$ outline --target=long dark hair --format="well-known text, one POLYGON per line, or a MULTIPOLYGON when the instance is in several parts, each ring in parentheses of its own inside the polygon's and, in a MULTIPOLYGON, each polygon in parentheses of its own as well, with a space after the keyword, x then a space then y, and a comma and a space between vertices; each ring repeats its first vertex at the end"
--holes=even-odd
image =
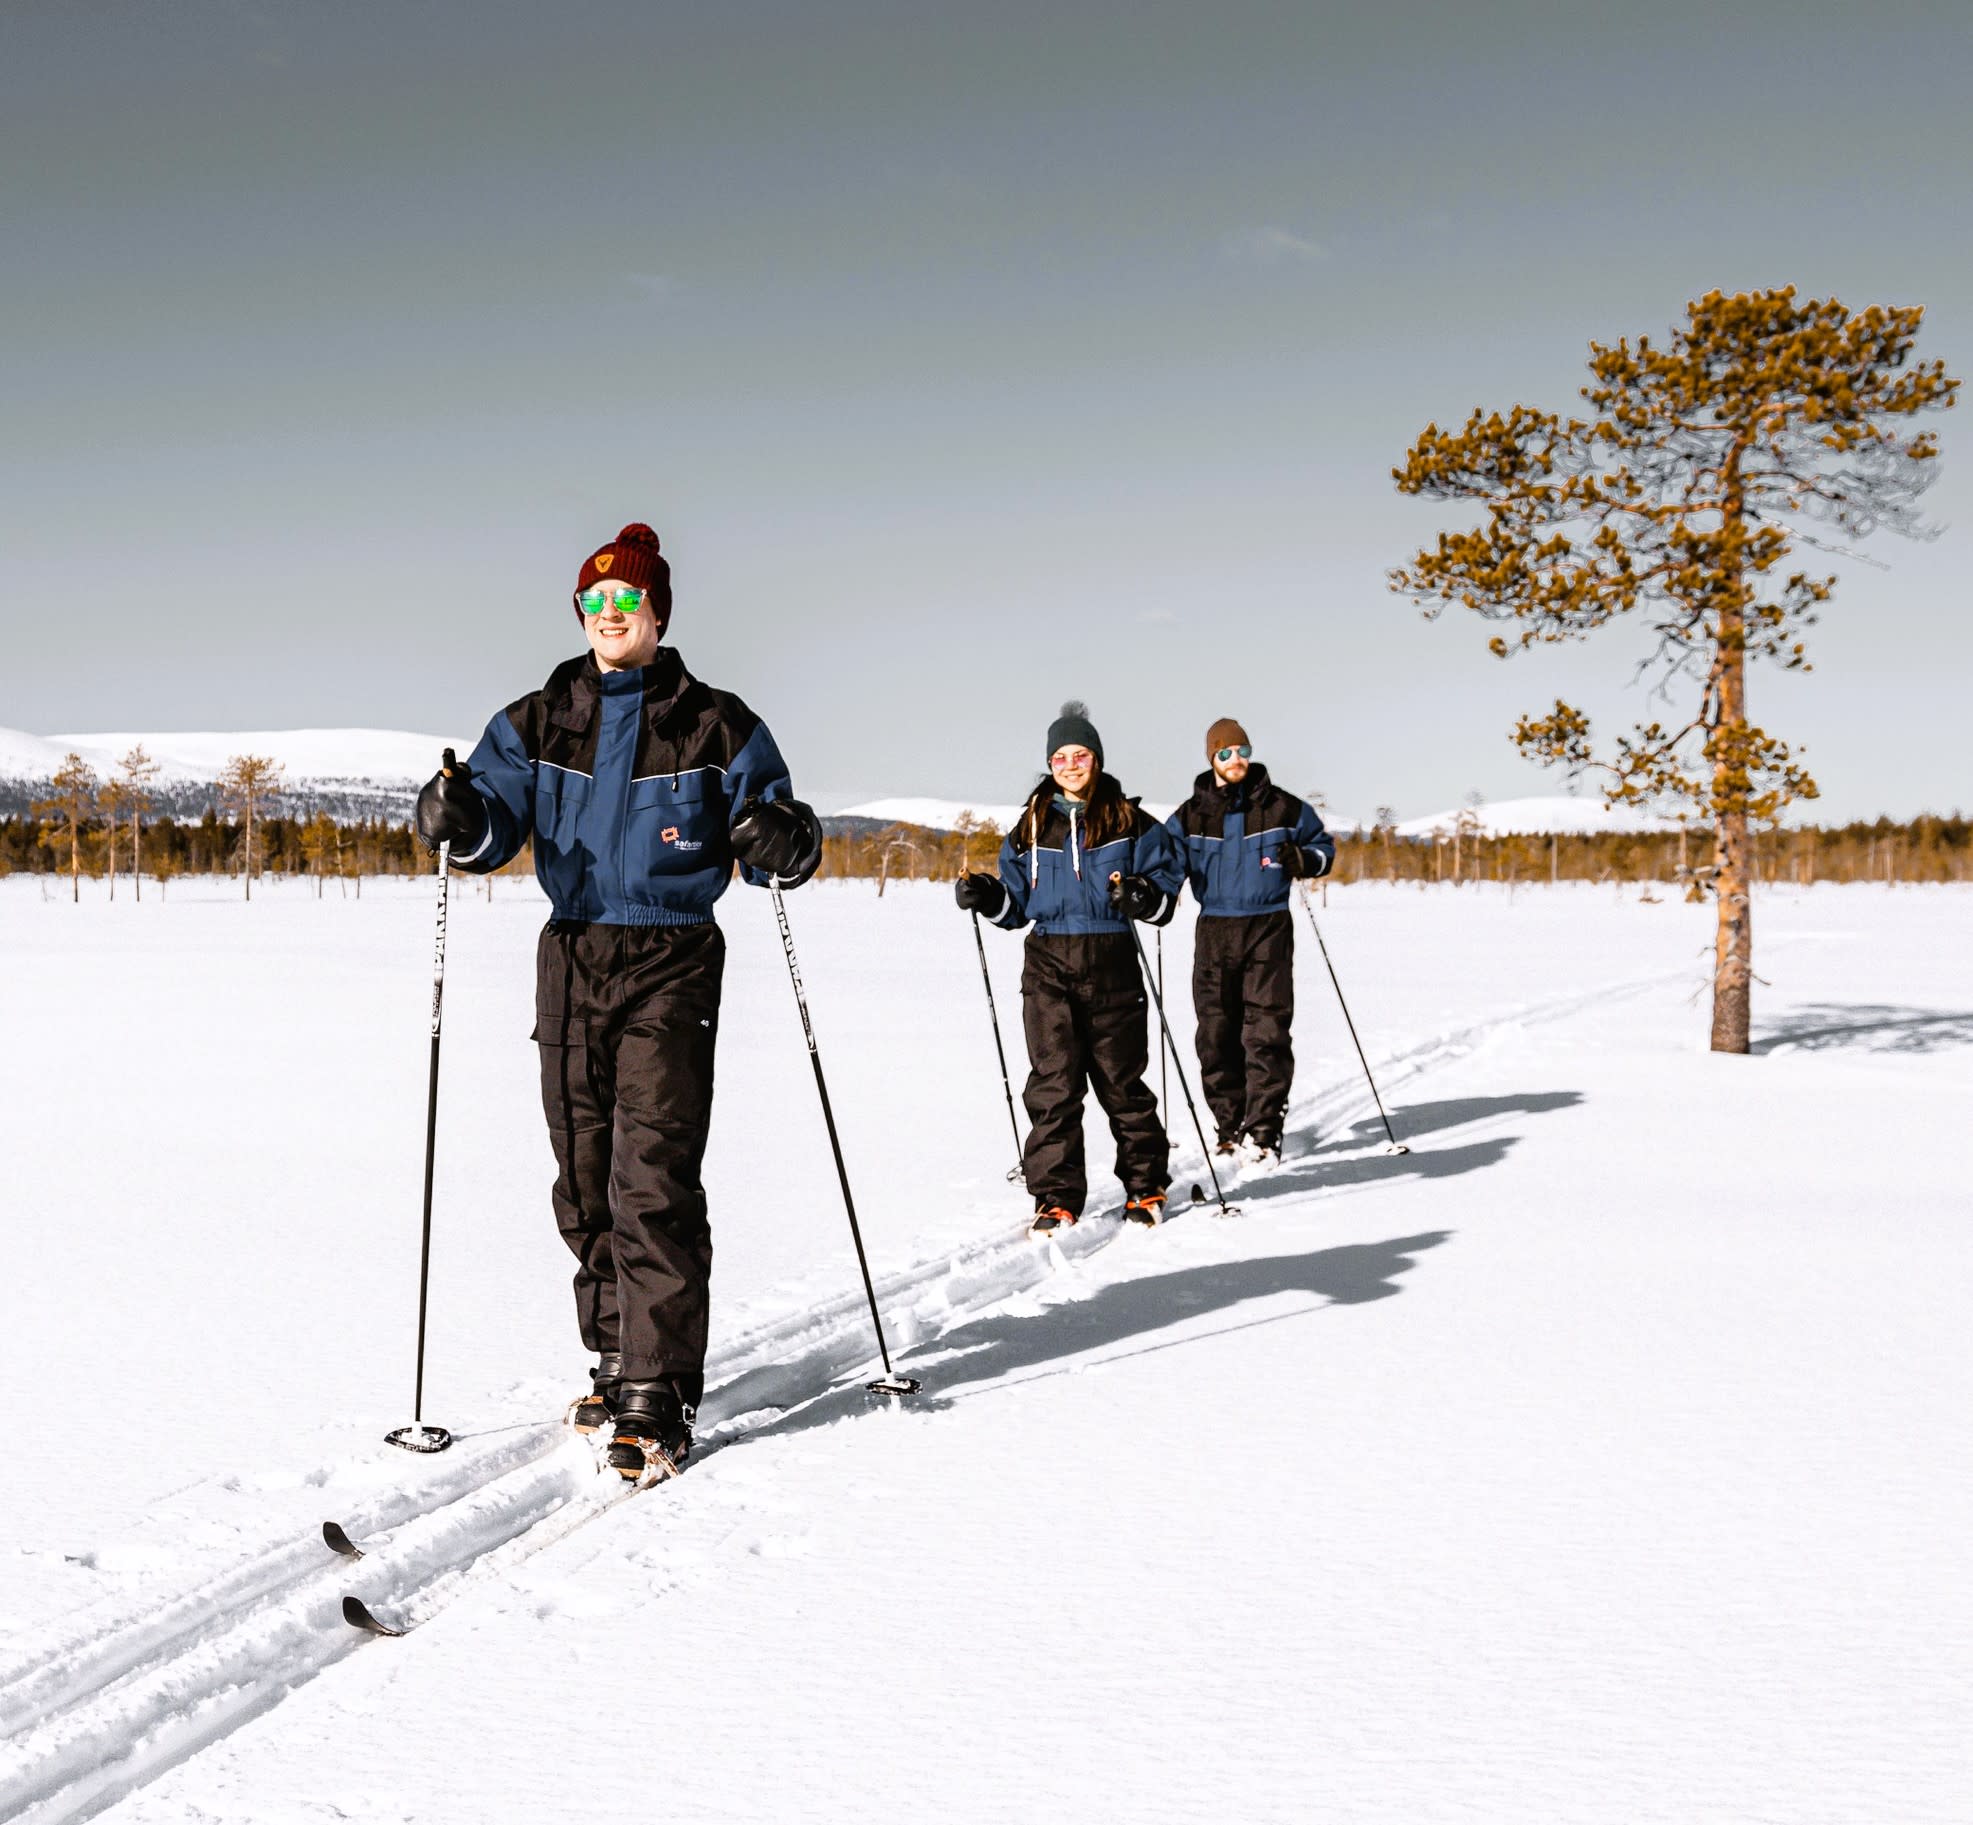
MULTIPOLYGON (((1106 771, 1099 771, 1083 810, 1088 843, 1095 846, 1132 835, 1135 825, 1135 812, 1117 780, 1106 771)), ((1051 775, 1040 780, 1029 796, 1012 835, 1016 853, 1026 851, 1037 834, 1046 827, 1059 788, 1051 775)))

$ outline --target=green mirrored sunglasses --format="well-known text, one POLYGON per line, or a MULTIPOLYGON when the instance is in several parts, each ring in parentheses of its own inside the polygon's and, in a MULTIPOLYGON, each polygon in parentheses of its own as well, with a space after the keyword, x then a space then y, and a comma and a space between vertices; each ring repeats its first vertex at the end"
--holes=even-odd
POLYGON ((627 616, 638 613, 648 598, 649 591, 634 587, 622 587, 612 595, 599 588, 595 588, 579 593, 577 599, 581 611, 588 616, 596 616, 614 606, 627 616))

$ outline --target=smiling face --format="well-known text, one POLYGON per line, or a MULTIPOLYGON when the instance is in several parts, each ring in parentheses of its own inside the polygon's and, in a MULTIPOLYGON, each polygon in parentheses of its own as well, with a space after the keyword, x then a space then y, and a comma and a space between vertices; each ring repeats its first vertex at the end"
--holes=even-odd
POLYGON ((583 613, 585 632, 600 669, 607 671, 632 670, 647 664, 655 657, 659 644, 659 628, 651 596, 615 581, 599 581, 588 594, 602 595, 607 605, 597 614, 583 613), (622 598, 627 590, 632 596, 643 595, 635 611, 627 613, 622 598))
POLYGON ((1065 745, 1050 756, 1050 771, 1058 786, 1069 798, 1080 801, 1085 798, 1099 770, 1095 757, 1088 748, 1078 745, 1065 745))

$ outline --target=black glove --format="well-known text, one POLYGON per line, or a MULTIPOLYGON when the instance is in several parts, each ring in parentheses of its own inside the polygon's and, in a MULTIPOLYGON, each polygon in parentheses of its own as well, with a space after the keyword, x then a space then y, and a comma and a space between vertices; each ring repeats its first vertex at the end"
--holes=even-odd
POLYGON ((1324 872, 1322 852, 1302 848, 1292 843, 1284 843, 1278 853, 1279 864, 1291 879, 1317 877, 1324 872))
POLYGON ((1006 902, 1006 890, 1003 883, 994 875, 976 872, 962 874, 955 883, 954 896, 960 909, 996 918, 1004 909, 1006 902))
POLYGON ((486 834, 489 816, 486 802, 470 783, 472 775, 468 765, 456 760, 451 749, 444 751, 444 766, 420 791, 416 802, 415 823, 417 834, 429 850, 436 853, 442 843, 450 842, 455 849, 472 850, 486 834))
POLYGON ((802 801, 786 798, 773 801, 748 800, 730 826, 730 848, 741 863, 775 877, 785 886, 801 885, 813 874, 821 859, 821 828, 811 808, 802 801))
POLYGON ((1167 897, 1150 879, 1141 875, 1118 875, 1111 880, 1108 891, 1110 902, 1130 919, 1141 921, 1151 919, 1166 905, 1167 897))

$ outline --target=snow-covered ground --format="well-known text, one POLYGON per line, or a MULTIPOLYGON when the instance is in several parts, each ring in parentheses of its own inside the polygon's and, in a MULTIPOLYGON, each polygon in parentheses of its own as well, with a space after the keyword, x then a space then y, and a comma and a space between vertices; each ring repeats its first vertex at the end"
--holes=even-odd
MULTIPOLYGON (((1759 900, 1758 1058, 1703 1052, 1707 909, 1605 889, 1332 889, 1323 927, 1410 1155, 1388 1156, 1313 944, 1302 944, 1298 1094, 1288 1162, 1225 1221, 1192 1211, 1151 1234, 1086 1223, 1060 1252, 1027 1244, 971 935, 943 888, 826 883, 791 898, 791 914, 888 1324, 927 1392, 905 1411, 867 1404, 867 1319, 766 896, 737 890, 721 904, 731 946, 709 1179, 718 1252, 707 1448, 678 1483, 595 1514, 602 1483, 545 1422, 580 1378, 527 1036, 538 897, 518 883, 455 896, 448 973, 427 1413, 461 1435, 452 1452, 416 1460, 378 1442, 408 1414, 427 1038, 429 886, 366 882, 362 901, 178 882, 167 900, 67 903, 0 881, 7 1322, 0 1326, 0 1817, 134 1821, 680 1819, 1965 1821, 1973 1779, 1964 1701, 1973 1674, 1968 1193, 1959 1125, 1973 1081, 1972 903, 1954 890, 1774 889, 1759 900), (345 1590, 427 1628, 378 1642, 339 1621, 345 1590), (354 1566, 318 1542, 332 1516, 371 1542, 354 1566)), ((1018 1056, 1017 941, 987 936, 1010 1045, 1018 1056)), ((1163 947, 1183 1044, 1189 946, 1184 913, 1163 947)))

